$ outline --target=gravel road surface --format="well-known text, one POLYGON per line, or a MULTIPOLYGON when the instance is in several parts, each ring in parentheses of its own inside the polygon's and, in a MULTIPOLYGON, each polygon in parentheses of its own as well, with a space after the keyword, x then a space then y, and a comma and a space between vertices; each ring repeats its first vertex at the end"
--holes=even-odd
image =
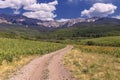
POLYGON ((62 62, 63 58, 64 55, 70 51, 70 50, 74 47, 69 45, 63 49, 47 54, 39 58, 37 58, 33 60, 28 64, 26 65, 20 70, 16 72, 16 75, 15 75, 8 80, 78 80, 73 78, 72 79, 70 71, 65 68, 62 62))

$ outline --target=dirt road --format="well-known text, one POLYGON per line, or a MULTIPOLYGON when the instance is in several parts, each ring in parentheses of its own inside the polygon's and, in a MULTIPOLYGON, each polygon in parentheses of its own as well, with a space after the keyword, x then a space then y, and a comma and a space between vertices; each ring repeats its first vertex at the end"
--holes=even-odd
POLYGON ((67 46, 66 48, 59 50, 55 52, 53 52, 49 54, 43 56, 39 58, 35 59, 28 64, 29 65, 24 66, 21 70, 16 73, 17 74, 8 80, 77 80, 71 77, 71 73, 66 69, 65 68, 63 64, 62 63, 63 56, 73 48, 73 46, 67 46))

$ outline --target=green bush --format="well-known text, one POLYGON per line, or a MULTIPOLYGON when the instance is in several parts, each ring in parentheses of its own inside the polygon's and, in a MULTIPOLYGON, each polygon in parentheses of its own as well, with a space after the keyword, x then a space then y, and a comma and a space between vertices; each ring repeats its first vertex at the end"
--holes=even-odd
POLYGON ((88 41, 87 40, 86 45, 94 45, 94 42, 92 41, 88 41))

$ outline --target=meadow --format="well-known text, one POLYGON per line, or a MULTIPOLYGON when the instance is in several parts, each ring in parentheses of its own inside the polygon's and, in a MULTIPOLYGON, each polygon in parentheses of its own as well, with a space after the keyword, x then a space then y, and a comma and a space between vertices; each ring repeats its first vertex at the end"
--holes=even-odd
MULTIPOLYGON (((63 29, 56 31, 51 32, 44 35, 43 34, 37 35, 36 36, 37 32, 33 30, 34 31, 27 31, 28 35, 24 35, 26 34, 26 29, 24 30, 25 34, 20 32, 20 33, 14 33, 10 31, 10 34, 6 34, 4 31, 0 33, 1 34, 7 38, 0 38, 0 79, 5 80, 8 78, 4 78, 9 75, 18 69, 29 62, 31 60, 37 57, 62 48, 66 46, 64 45, 70 44, 74 45, 74 49, 64 57, 64 63, 68 69, 70 69, 73 75, 73 77, 75 77, 81 80, 120 80, 119 74, 120 74, 120 49, 120 36, 104 37, 105 36, 105 32, 103 35, 101 33, 99 34, 92 32, 94 33, 89 33, 91 30, 87 29, 88 27, 87 28, 86 26, 86 30, 81 31, 77 29, 76 27, 74 31, 72 28, 68 30, 69 29, 63 29), (101 37, 99 38, 93 38, 95 37, 101 37), (8 39, 10 38, 15 38, 13 39, 8 39), (51 41, 49 42, 44 42, 46 41, 51 41), (34 40, 38 40, 39 41, 34 41, 34 40), (85 32, 87 30, 88 33, 85 32), (30 34, 35 33, 32 35, 30 34), (11 37, 8 36, 10 35, 11 37)), ((95 31, 97 32, 99 33, 99 31, 95 31)), ((24 31, 22 30, 21 30, 22 32, 24 31)), ((106 35, 109 36, 109 35, 110 34, 106 35)))
POLYGON ((79 80, 120 80, 120 75, 119 77, 120 71, 120 40, 120 36, 115 36, 113 37, 106 37, 96 38, 90 39, 80 40, 80 44, 79 42, 78 45, 74 45, 74 49, 72 51, 65 55, 64 60, 63 62, 66 67, 72 72, 73 77, 77 78, 79 80))
POLYGON ((13 61, 13 59, 19 60, 21 58, 25 56, 34 55, 41 55, 46 54, 53 51, 57 50, 64 47, 64 45, 55 43, 46 42, 36 41, 24 40, 20 39, 22 40, 18 39, 20 40, 16 39, 0 38, 0 64, 1 66, 3 61, 9 62, 8 63, 13 61))
POLYGON ((49 53, 53 51, 55 51, 64 47, 65 47, 65 45, 57 43, 48 42, 40 41, 35 41, 29 40, 17 39, 1 38, 0 39, 0 80, 5 80, 9 78, 10 76, 14 75, 14 72, 19 69, 23 66, 28 63, 33 59, 45 54, 49 53))
POLYGON ((103 37, 90 39, 82 40, 81 39, 80 44, 85 45, 90 45, 103 46, 107 46, 120 47, 120 36, 113 36, 109 37, 103 37))
POLYGON ((120 48, 118 47, 112 47, 106 46, 108 47, 104 46, 92 46, 82 45, 78 45, 80 46, 76 46, 81 50, 81 52, 94 53, 105 54, 110 55, 115 57, 119 57, 120 59, 120 48))
POLYGON ((66 67, 72 72, 73 77, 77 78, 79 80, 120 80, 120 75, 119 77, 120 71, 120 58, 117 58, 111 55, 104 54, 92 53, 91 51, 91 53, 82 52, 80 48, 74 48, 72 51, 67 54, 64 58, 64 62, 63 62, 66 67))

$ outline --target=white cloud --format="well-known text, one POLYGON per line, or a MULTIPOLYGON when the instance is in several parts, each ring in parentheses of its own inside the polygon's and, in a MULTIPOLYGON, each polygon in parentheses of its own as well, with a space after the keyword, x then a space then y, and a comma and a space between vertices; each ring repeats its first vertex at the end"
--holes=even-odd
POLYGON ((55 19, 56 15, 51 12, 40 11, 36 11, 34 12, 25 12, 23 15, 28 17, 31 18, 43 20, 53 20, 54 17, 55 19))
POLYGON ((120 15, 116 15, 118 16, 113 16, 112 18, 120 19, 120 15))
POLYGON ((44 11, 52 11, 56 10, 55 6, 50 4, 42 3, 40 4, 34 4, 27 6, 24 7, 25 11, 26 10, 39 11, 43 10, 44 11))
POLYGON ((117 8, 118 7, 112 4, 99 3, 95 3, 89 10, 86 10, 86 9, 81 12, 81 16, 93 17, 97 16, 101 17, 105 17, 109 15, 114 13, 117 8))
POLYGON ((69 20, 71 19, 66 19, 62 18, 62 19, 56 21, 60 22, 64 22, 69 20))
POLYGON ((19 14, 19 12, 20 14, 19 9, 23 7, 24 10, 28 10, 30 12, 24 12, 23 15, 28 17, 31 18, 39 19, 44 20, 52 20, 56 17, 56 13, 55 15, 54 12, 56 9, 56 7, 55 7, 58 3, 58 1, 56 0, 52 2, 46 3, 37 3, 37 0, 0 0, 0 8, 9 8, 14 9, 14 14, 19 14))
POLYGON ((15 10, 14 13, 15 14, 20 14, 20 11, 19 10, 15 10))
POLYGON ((58 3, 59 2, 55 0, 55 1, 47 3, 35 3, 24 7, 25 10, 31 10, 31 12, 26 12, 22 15, 29 17, 30 18, 34 18, 44 20, 53 20, 56 16, 54 13, 54 12, 56 9, 56 7, 55 7, 58 3))
POLYGON ((54 6, 58 4, 58 1, 56 0, 52 2, 47 3, 50 5, 54 5, 54 6))
POLYGON ((21 6, 21 1, 19 0, 0 0, 0 8, 9 8, 7 7, 14 9, 19 9, 21 6))
POLYGON ((20 0, 22 3, 22 5, 27 6, 34 4, 38 3, 37 2, 37 0, 20 0))
POLYGON ((22 7, 23 6, 27 6, 37 3, 37 0, 0 0, 0 8, 7 8, 18 9, 22 7))

